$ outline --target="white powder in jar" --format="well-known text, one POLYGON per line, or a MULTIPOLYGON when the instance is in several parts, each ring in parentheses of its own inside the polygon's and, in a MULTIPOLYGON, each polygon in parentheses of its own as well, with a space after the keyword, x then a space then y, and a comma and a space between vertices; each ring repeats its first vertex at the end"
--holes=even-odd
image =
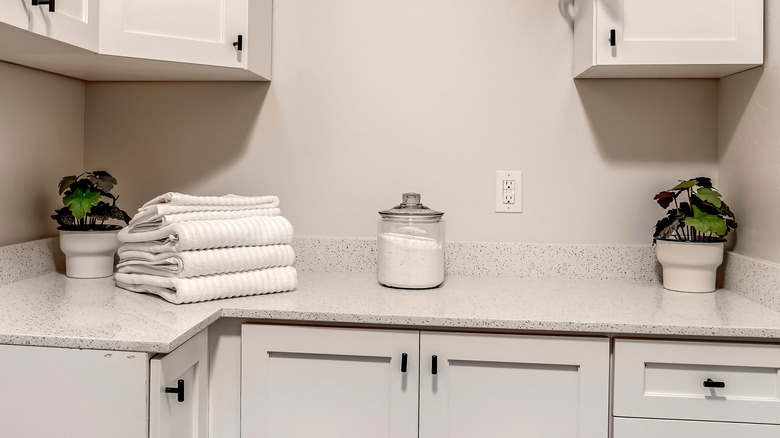
MULTIPOLYGON (((435 287, 442 284, 444 276, 444 256, 442 243, 434 239, 411 233, 402 234, 397 233, 380 233, 378 237, 378 280, 381 284, 393 287, 418 289, 435 287)), ((422 230, 422 234, 427 234, 422 230)))

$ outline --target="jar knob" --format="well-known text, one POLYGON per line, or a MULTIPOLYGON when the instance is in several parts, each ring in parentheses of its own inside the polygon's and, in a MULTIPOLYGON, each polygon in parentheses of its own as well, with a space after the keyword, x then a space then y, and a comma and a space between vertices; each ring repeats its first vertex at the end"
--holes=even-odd
POLYGON ((404 207, 418 207, 421 203, 421 196, 416 193, 404 193, 402 196, 402 203, 404 207))

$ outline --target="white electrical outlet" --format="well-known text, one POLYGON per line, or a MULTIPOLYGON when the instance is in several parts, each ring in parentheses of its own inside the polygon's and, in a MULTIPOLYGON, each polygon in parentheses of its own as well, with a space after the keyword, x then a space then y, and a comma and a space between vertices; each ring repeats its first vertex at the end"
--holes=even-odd
POLYGON ((522 171, 496 171, 495 180, 495 212, 500 213, 522 213, 522 171))

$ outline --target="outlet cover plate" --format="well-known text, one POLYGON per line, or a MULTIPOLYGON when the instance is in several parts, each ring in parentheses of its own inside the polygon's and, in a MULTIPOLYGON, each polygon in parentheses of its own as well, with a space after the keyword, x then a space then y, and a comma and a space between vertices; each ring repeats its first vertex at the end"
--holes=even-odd
POLYGON ((495 213, 522 213, 522 171, 496 171, 495 176, 495 183, 494 187, 495 195, 495 213), (511 194, 510 198, 514 199, 514 203, 509 203, 505 202, 505 195, 511 194), (513 190, 508 188, 513 186, 513 190))

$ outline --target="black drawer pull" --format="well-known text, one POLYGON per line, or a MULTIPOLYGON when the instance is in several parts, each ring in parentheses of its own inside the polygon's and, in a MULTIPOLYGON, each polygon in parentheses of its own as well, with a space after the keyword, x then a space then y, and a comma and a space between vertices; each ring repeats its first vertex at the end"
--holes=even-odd
POLYGON ((233 46, 235 47, 237 51, 242 51, 243 49, 243 36, 238 34, 237 41, 233 42, 233 46))
POLYGON ((33 6, 44 5, 48 4, 49 6, 49 11, 51 12, 55 12, 55 0, 32 0, 32 4, 33 6))
POLYGON ((165 389, 165 393, 174 393, 178 395, 177 400, 179 402, 184 402, 184 382, 181 378, 177 382, 177 387, 166 387, 165 389))
POLYGON ((708 378, 707 380, 703 382, 703 386, 707 388, 725 388, 725 382, 715 381, 711 380, 713 379, 708 378))
POLYGON ((407 353, 403 353, 402 355, 401 364, 401 371, 402 373, 406 373, 407 371, 407 365, 408 357, 407 353))
POLYGON ((431 373, 434 375, 436 375, 438 370, 437 369, 437 361, 438 357, 435 355, 433 355, 432 358, 432 362, 431 373))
POLYGON ((610 31, 610 35, 609 42, 611 47, 615 47, 616 45, 616 33, 615 29, 611 29, 610 31))

